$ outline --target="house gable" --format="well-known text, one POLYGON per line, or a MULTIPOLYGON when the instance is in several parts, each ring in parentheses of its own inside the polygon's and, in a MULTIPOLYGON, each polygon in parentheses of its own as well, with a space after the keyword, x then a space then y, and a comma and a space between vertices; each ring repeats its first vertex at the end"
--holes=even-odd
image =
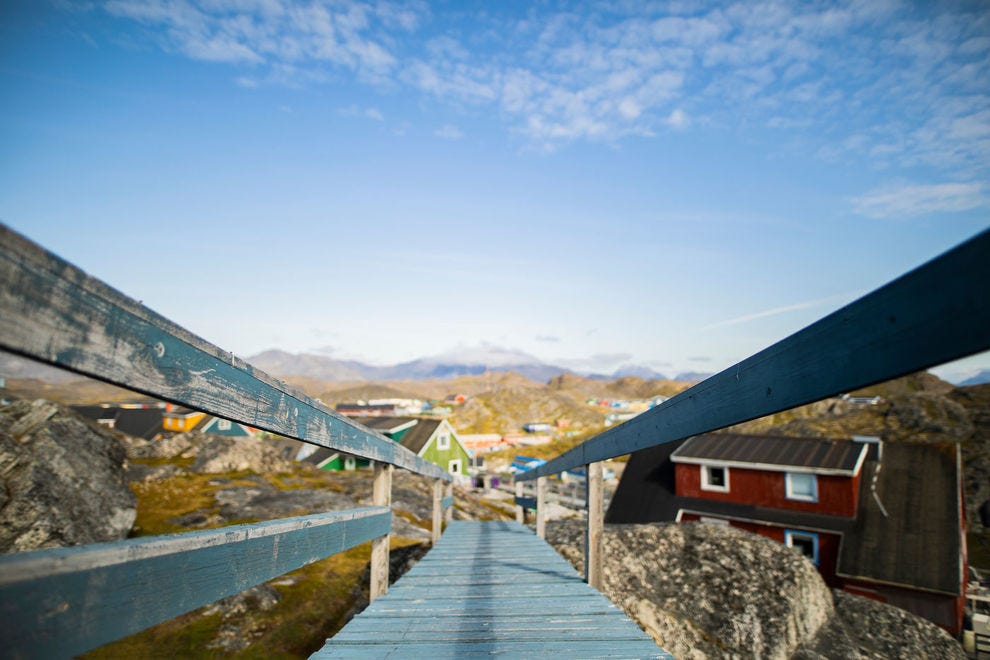
POLYGON ((419 451, 419 456, 436 464, 444 469, 456 473, 465 474, 470 462, 470 454, 457 437, 449 422, 443 420, 435 428, 427 441, 419 451), (447 438, 447 449, 442 449, 439 442, 443 437, 447 438))

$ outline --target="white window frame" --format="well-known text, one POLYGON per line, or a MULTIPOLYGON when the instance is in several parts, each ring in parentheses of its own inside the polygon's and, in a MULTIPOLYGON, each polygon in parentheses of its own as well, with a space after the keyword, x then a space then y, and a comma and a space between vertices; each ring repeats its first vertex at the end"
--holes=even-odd
POLYGON ((450 434, 445 431, 438 435, 437 440, 437 449, 441 451, 445 451, 450 449, 450 434))
POLYGON ((808 557, 817 567, 820 562, 819 547, 819 535, 816 533, 797 530, 785 530, 784 535, 784 542, 787 547, 794 548, 793 541, 795 536, 807 538, 811 540, 813 544, 813 557, 808 557))
POLYGON ((352 471, 356 469, 357 465, 356 458, 352 456, 348 456, 344 458, 344 466, 343 464, 344 470, 352 471))
POLYGON ((453 459, 448 462, 448 469, 447 471, 453 474, 463 474, 463 468, 461 459, 453 459))
POLYGON ((791 500, 809 502, 818 502, 818 490, 817 475, 810 473, 797 473, 787 472, 785 475, 785 495, 787 499, 791 500), (812 493, 810 496, 806 494, 794 492, 793 476, 808 477, 812 478, 812 493))
POLYGON ((231 430, 232 426, 232 422, 226 419, 218 418, 217 423, 217 430, 224 431, 231 430))
POLYGON ((729 492, 730 488, 730 483, 729 468, 724 465, 701 465, 701 486, 702 490, 718 492, 729 492), (719 469, 723 471, 724 479, 724 485, 716 485, 711 483, 710 478, 710 470, 719 469))

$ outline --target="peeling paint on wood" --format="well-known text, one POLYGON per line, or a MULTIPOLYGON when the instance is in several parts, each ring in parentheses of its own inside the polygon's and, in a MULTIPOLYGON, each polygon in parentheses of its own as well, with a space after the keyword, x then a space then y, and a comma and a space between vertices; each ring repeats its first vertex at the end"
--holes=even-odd
POLYGON ((426 476, 448 480, 452 478, 447 472, 381 435, 354 422, 191 333, 29 241, 0 224, 0 348, 167 401, 173 402, 267 431, 352 454, 362 458, 389 463, 426 476))
POLYGON ((320 514, 196 532, 7 555, 0 559, 0 636, 5 657, 44 658, 72 656, 120 638, 385 534, 391 528, 391 511, 383 506, 320 514))

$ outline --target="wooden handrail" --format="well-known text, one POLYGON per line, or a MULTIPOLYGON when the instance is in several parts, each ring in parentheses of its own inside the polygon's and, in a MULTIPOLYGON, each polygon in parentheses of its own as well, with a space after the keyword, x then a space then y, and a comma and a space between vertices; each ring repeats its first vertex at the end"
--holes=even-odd
POLYGON ((0 557, 0 637, 5 657, 70 657, 115 640, 352 547, 385 536, 391 527, 391 511, 386 507, 369 507, 361 509, 326 513, 223 528, 89 545, 10 554, 0 557))
POLYGON ((534 479, 758 418, 914 372, 990 349, 990 229, 981 233, 923 265, 777 343, 677 395, 649 411, 608 430, 540 466, 515 476, 520 482, 534 479))
POLYGON ((390 464, 434 479, 453 480, 448 472, 380 434, 366 428, 213 345, 168 320, 0 224, 0 348, 126 388, 270 432, 378 462, 390 464))

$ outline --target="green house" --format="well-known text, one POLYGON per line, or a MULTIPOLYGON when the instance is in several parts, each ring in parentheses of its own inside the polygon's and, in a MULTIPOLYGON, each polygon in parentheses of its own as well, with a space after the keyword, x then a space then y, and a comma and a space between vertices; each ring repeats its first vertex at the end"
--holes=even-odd
POLYGON ((389 437, 419 456, 438 465, 452 474, 465 474, 470 462, 470 455, 457 437, 453 428, 446 419, 437 419, 406 417, 369 417, 357 419, 360 423, 389 437))

